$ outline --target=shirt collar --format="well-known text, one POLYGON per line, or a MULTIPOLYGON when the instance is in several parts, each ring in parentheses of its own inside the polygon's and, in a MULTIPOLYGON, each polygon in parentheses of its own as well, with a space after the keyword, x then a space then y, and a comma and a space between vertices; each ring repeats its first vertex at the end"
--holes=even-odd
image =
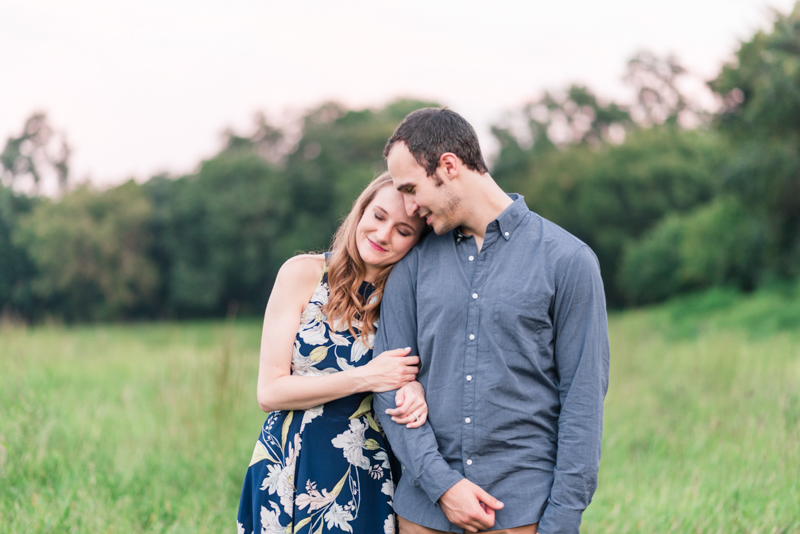
POLYGON ((507 194, 514 201, 497 218, 500 228, 501 233, 506 240, 509 240, 517 227, 530 210, 524 200, 523 196, 515 193, 507 194))
MULTIPOLYGON (((522 195, 512 193, 507 195, 514 201, 487 227, 487 231, 494 226, 499 226, 500 231, 502 236, 508 241, 516 228, 528 212, 529 210, 522 195)), ((473 236, 464 234, 458 226, 453 233, 456 244, 460 244, 463 240, 473 236)))

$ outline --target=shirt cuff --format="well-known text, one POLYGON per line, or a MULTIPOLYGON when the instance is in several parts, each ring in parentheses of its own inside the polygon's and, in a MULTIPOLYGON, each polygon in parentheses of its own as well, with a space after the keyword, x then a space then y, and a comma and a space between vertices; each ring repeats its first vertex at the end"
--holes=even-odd
POLYGON ((582 515, 582 511, 571 510, 548 503, 539 521, 537 529, 539 534, 579 534, 582 515))
POLYGON ((438 505, 438 501, 441 496, 454 485, 465 477, 456 470, 450 467, 448 463, 442 458, 439 458, 423 472, 419 479, 420 486, 425 492, 433 503, 438 505))

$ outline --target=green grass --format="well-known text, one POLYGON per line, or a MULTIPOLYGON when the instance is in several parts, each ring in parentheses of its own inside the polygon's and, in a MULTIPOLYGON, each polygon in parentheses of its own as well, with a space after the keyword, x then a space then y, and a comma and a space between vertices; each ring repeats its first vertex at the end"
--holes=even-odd
POLYGON ((146 532, 195 533, 235 531, 235 514, 241 482, 264 416, 254 402, 260 326, 252 321, 232 329, 221 323, 167 324, 116 326, 5 328, 0 331, 0 441, 6 452, 0 451, 0 532, 27 533, 53 532, 127 533, 146 532))
MULTIPOLYGON (((260 328, 257 321, 241 321, 234 326, 221 322, 114 326, 40 327, 0 326, 0 532, 178 533, 233 532, 242 479, 264 416, 254 401, 260 328)), ((605 406, 604 445, 598 492, 584 516, 583 533, 618 532, 800 532, 800 301, 795 288, 743 296, 723 291, 687 298, 656 308, 611 316, 612 367, 610 387, 605 406)))

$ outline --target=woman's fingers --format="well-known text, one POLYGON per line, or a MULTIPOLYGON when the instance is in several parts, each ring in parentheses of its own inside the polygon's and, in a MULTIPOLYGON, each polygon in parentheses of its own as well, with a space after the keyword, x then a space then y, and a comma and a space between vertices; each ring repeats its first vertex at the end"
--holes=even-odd
POLYGON ((417 419, 413 421, 406 423, 406 427, 409 428, 417 428, 423 425, 427 419, 427 412, 424 413, 420 414, 419 414, 417 419))
POLYGON ((411 348, 409 346, 404 348, 400 348, 386 351, 382 352, 379 356, 396 357, 404 357, 410 352, 411 348))
POLYGON ((416 413, 412 412, 412 413, 408 415, 399 416, 393 416, 392 421, 398 424, 406 425, 407 428, 417 428, 423 425, 427 419, 427 413, 416 413))
POLYGON ((407 393, 402 389, 398 391, 395 400, 399 407, 387 410, 387 414, 392 415, 392 420, 398 424, 404 424, 409 428, 417 428, 423 425, 427 418, 427 414, 428 410, 425 401, 413 392, 407 393))

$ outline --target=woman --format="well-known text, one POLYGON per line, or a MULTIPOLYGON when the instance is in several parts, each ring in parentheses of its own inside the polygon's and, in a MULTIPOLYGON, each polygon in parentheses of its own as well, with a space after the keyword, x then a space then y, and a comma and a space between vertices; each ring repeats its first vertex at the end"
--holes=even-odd
POLYGON ((258 398, 261 408, 270 413, 261 432, 244 483, 237 522, 239 533, 355 533, 395 532, 391 503, 394 490, 388 447, 372 413, 371 393, 399 389, 393 421, 414 428, 424 423, 427 413, 423 390, 415 379, 419 358, 408 355, 410 348, 387 351, 372 359, 372 347, 383 288, 392 266, 415 245, 424 231, 424 221, 406 214, 401 194, 393 187, 390 174, 383 173, 368 185, 335 235, 330 255, 301 255, 287 261, 279 272, 265 313, 258 380, 258 398))

